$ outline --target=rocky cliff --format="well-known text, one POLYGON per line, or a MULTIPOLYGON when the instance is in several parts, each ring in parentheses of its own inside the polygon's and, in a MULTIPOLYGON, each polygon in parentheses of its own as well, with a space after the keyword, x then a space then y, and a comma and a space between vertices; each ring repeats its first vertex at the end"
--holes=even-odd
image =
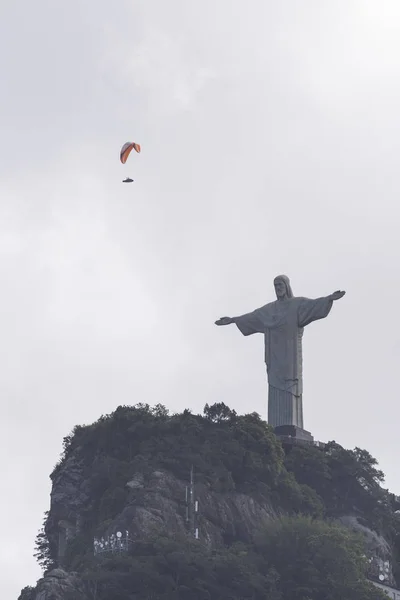
MULTIPOLYGON (((256 415, 238 416, 222 404, 206 408, 203 416, 189 413, 169 416, 162 405, 151 409, 147 406, 121 407, 90 426, 78 427, 65 439, 62 457, 52 473, 51 502, 43 530, 38 537, 37 553, 46 573, 34 589, 24 589, 20 600, 102 600, 107 578, 99 567, 102 561, 137 553, 149 552, 143 545, 154 539, 193 540, 210 556, 241 544, 249 547, 267 524, 285 517, 305 515, 312 519, 341 521, 342 526, 359 531, 364 536, 365 550, 374 566, 389 561, 388 582, 394 582, 392 570, 396 534, 395 499, 379 486, 380 472, 375 469, 375 461, 364 451, 346 451, 333 443, 323 450, 312 447, 284 449, 269 427, 256 415)), ((131 598, 177 598, 185 595, 152 595, 132 595, 131 598)))

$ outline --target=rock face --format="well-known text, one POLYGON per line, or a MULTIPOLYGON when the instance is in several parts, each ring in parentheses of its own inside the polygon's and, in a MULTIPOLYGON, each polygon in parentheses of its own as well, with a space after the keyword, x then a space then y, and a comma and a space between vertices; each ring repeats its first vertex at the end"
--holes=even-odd
MULTIPOLYGON (((188 482, 180 480, 167 471, 155 470, 149 475, 137 472, 125 484, 127 495, 125 505, 118 515, 110 522, 102 534, 105 537, 120 530, 129 532, 131 538, 147 536, 155 530, 164 530, 172 535, 181 534, 187 531, 186 510, 186 489, 188 482)), ((227 537, 238 537, 248 541, 263 522, 276 516, 268 498, 260 496, 256 499, 250 495, 239 493, 221 494, 209 491, 205 485, 197 484, 195 490, 195 499, 198 503, 198 520, 201 524, 201 539, 210 546, 216 546, 225 542, 227 537)), ((67 531, 69 537, 79 530, 80 516, 88 502, 87 484, 84 479, 84 469, 79 470, 76 461, 72 460, 66 463, 60 474, 53 482, 50 517, 53 527, 52 533, 54 540, 58 539, 58 554, 62 563, 62 550, 60 542, 63 538, 63 531, 67 531), (54 524, 59 533, 58 538, 54 534, 54 524)))
MULTIPOLYGON (((138 473, 126 484, 130 491, 125 507, 109 526, 105 534, 108 535, 119 530, 128 530, 132 538, 146 536, 155 530, 164 530, 172 535, 181 534, 187 531, 185 499, 187 483, 178 479, 168 472, 156 470, 147 480, 145 489, 143 482, 143 474, 138 473)), ((271 506, 269 499, 260 497, 256 501, 252 496, 240 493, 220 494, 208 490, 206 486, 200 484, 195 487, 195 499, 198 503, 198 520, 201 525, 201 539, 210 546, 216 546, 225 542, 227 537, 239 537, 245 540, 250 540, 255 532, 265 520, 276 517, 276 513, 271 506)))
POLYGON ((396 583, 393 573, 392 566, 392 550, 386 539, 359 522, 356 516, 350 515, 346 515, 337 519, 341 525, 363 536, 365 543, 366 554, 370 557, 370 574, 375 579, 379 579, 380 570, 383 569, 387 578, 386 581, 389 585, 395 585, 396 583))
MULTIPOLYGON (((157 530, 163 530, 175 536, 187 532, 186 507, 186 489, 188 482, 180 480, 167 471, 156 470, 149 475, 137 472, 126 482, 127 496, 125 505, 119 514, 108 525, 102 535, 106 537, 118 531, 129 531, 130 540, 148 535, 157 530)), ((195 499, 198 503, 198 520, 201 540, 209 546, 218 546, 231 539, 239 537, 244 540, 249 540, 265 521, 277 516, 268 499, 260 496, 256 499, 250 495, 241 493, 233 493, 225 494, 212 492, 204 485, 198 484, 195 489, 195 499)), ((56 545, 61 566, 66 539, 73 537, 79 530, 80 515, 86 506, 89 498, 83 469, 75 458, 71 457, 65 464, 53 482, 49 520, 51 527, 50 535, 56 545)), ((59 568, 50 572, 40 580, 30 600, 88 600, 88 596, 78 575, 59 568)))
POLYGON ((36 589, 33 594, 32 600, 88 600, 88 596, 84 592, 82 584, 77 575, 73 573, 68 573, 60 569, 55 569, 47 574, 47 576, 39 580, 36 589))
POLYGON ((46 526, 46 533, 52 547, 62 563, 62 558, 64 554, 67 543, 79 531, 80 525, 80 514, 82 507, 86 505, 89 500, 87 480, 84 475, 84 466, 82 461, 74 454, 67 459, 63 468, 58 471, 53 480, 51 495, 51 508, 48 520, 46 526))
POLYGON ((363 535, 366 543, 366 549, 371 556, 380 556, 383 560, 391 558, 391 548, 385 538, 360 523, 356 516, 347 515, 338 518, 338 522, 342 525, 354 531, 363 535))

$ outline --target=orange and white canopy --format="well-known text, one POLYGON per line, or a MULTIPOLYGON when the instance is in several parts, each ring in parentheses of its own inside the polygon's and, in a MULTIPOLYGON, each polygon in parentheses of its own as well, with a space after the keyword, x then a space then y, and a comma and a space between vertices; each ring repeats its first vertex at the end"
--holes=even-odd
POLYGON ((138 143, 132 142, 128 142, 123 145, 123 146, 120 152, 120 159, 123 164, 125 164, 130 154, 133 149, 138 153, 142 152, 141 151, 141 147, 138 143))

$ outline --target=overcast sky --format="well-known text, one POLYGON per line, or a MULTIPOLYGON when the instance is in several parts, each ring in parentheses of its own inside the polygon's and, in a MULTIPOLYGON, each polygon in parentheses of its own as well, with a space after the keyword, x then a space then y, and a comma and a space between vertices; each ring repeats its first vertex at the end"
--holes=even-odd
POLYGON ((68 0, 0 0, 0 276, 0 388, 2 409, 0 513, 3 517, 0 596, 10 600, 41 575, 32 555, 35 537, 49 504, 50 473, 59 456, 63 437, 77 424, 88 424, 122 404, 163 403, 172 411, 202 411, 204 404, 223 401, 240 413, 256 411, 266 418, 267 389, 262 336, 243 337, 235 327, 217 328, 213 322, 221 316, 242 314, 275 299, 272 280, 280 272, 289 275, 295 295, 318 297, 342 288, 348 292, 326 319, 308 326, 304 336, 304 425, 317 439, 366 448, 378 459, 392 491, 400 494, 398 373, 400 356, 399 310, 400 10, 399 0, 285 0, 168 0, 68 0), (132 155, 124 167, 118 161, 119 148, 128 140, 142 144, 142 155, 132 155), (127 175, 136 180, 131 186, 120 183, 127 175))

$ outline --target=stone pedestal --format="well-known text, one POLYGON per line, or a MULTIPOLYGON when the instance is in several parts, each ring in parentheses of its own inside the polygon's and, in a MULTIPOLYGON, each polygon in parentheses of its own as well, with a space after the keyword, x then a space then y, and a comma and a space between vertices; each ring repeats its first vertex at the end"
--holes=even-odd
POLYGON ((274 430, 275 435, 287 443, 298 444, 314 444, 314 439, 311 433, 295 425, 280 425, 282 426, 275 427, 274 430))

